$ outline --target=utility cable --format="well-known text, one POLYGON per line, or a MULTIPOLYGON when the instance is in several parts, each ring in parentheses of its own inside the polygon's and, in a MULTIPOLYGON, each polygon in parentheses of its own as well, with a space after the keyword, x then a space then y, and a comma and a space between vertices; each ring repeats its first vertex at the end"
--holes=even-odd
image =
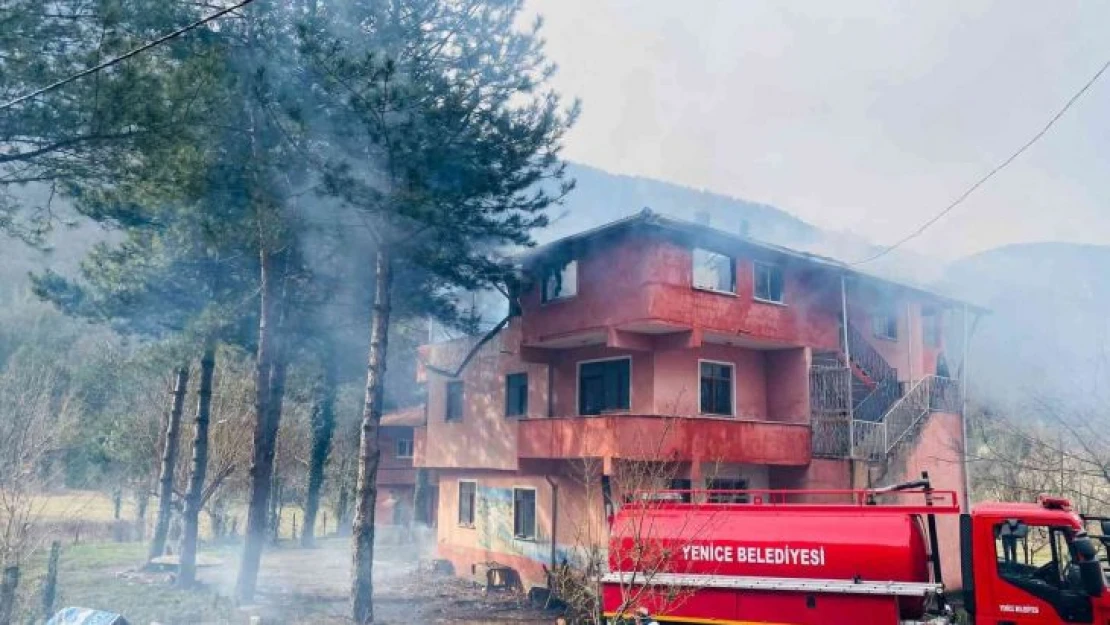
POLYGON ((975 182, 946 207, 915 230, 895 243, 868 257, 848 264, 854 266, 868 263, 884 256, 911 240, 917 237, 957 207, 972 194, 1031 147, 1045 135, 1055 124, 1090 88, 1110 67, 1109 59, 1065 104, 1043 127, 1018 149, 1008 157, 975 182))
POLYGON ((144 44, 125 53, 39 89, 16 98, 0 105, 0 112, 7 109, 87 76, 108 68, 184 34, 245 6, 253 2, 255 0, 243 0, 234 5, 218 11, 208 16, 144 44))

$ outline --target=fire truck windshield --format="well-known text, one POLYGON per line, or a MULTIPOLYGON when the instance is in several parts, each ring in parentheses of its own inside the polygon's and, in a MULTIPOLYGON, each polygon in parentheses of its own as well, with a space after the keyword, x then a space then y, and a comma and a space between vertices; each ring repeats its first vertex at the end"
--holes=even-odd
POLYGON ((1091 542, 1084 536, 1078 536, 1073 528, 1061 526, 1027 525, 1019 520, 1011 519, 995 524, 994 530, 998 576, 1004 581, 1050 604, 1062 615, 1085 614, 1090 611, 1090 599, 1085 589, 1080 569, 1076 562, 1076 547, 1079 541, 1091 542))

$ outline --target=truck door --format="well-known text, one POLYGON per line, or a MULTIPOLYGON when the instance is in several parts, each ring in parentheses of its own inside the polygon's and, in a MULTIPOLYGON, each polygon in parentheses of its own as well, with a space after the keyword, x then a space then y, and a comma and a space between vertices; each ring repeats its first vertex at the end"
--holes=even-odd
MULTIPOLYGON (((985 623, 992 625, 1045 625, 1065 623, 1093 623, 1093 608, 1091 599, 1084 590, 1077 567, 1073 563, 1071 540, 1075 533, 1073 528, 1061 526, 1027 525, 1016 518, 994 524, 995 569, 990 582, 993 596, 978 608, 985 623)), ((988 575, 983 570, 982 583, 986 583, 988 575)))

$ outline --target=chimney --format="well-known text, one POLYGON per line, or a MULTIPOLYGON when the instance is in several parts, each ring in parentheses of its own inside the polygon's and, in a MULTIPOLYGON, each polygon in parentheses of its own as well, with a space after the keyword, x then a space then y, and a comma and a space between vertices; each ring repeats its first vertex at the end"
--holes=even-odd
POLYGON ((705 226, 711 226, 711 219, 710 215, 708 211, 697 211, 694 215, 694 221, 699 224, 705 226))

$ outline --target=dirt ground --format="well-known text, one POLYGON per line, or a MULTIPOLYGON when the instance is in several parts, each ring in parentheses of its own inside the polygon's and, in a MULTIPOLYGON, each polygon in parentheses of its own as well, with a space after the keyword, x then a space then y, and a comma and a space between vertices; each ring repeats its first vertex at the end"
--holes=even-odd
MULTIPOLYGON (((508 593, 495 593, 485 596, 480 586, 452 576, 434 573, 429 565, 431 559, 411 545, 385 545, 377 547, 374 570, 376 622, 387 624, 427 623, 461 625, 477 625, 514 623, 520 625, 548 625, 555 622, 555 615, 529 607, 526 597, 508 593)), ((263 617, 265 623, 281 623, 292 617, 299 620, 312 614, 315 622, 343 622, 347 621, 350 577, 349 541, 330 538, 311 550, 290 547, 270 550, 264 555, 259 580, 257 605, 241 607, 240 611, 263 617)), ((221 559, 221 565, 201 570, 201 580, 219 593, 230 597, 238 564, 235 550, 213 555, 221 559)))

